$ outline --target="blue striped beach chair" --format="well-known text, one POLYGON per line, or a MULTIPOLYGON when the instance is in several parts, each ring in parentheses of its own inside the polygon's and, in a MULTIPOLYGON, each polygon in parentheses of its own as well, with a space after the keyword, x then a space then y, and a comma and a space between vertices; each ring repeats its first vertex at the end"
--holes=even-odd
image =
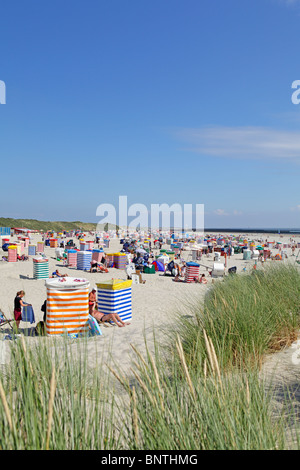
POLYGON ((132 280, 127 280, 113 279, 111 280, 102 282, 97 284, 97 297, 98 309, 101 313, 108 314, 113 313, 117 313, 124 322, 132 320, 132 297, 131 292, 132 280))

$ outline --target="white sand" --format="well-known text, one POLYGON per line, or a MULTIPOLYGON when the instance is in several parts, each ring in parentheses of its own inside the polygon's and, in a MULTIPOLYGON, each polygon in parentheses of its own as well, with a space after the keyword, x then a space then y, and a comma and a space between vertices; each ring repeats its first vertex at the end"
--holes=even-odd
MULTIPOLYGON (((120 328, 116 326, 101 326, 103 335, 89 340, 89 353, 91 366, 101 357, 106 359, 107 352, 111 351, 116 362, 120 364, 125 373, 130 368, 132 351, 130 344, 134 344, 139 350, 143 351, 145 335, 151 346, 154 329, 157 339, 163 340, 167 337, 166 332, 174 322, 176 313, 181 313, 183 317, 188 313, 184 308, 186 302, 197 298, 201 301, 211 285, 212 281, 205 267, 201 267, 200 272, 205 274, 208 280, 208 285, 194 284, 189 284, 182 282, 174 282, 172 277, 165 276, 159 272, 152 274, 143 274, 143 278, 147 283, 132 286, 132 320, 130 325, 120 328)), ((33 263, 31 257, 29 261, 20 261, 16 263, 0 262, 0 307, 7 317, 13 318, 13 302, 17 291, 24 290, 26 294, 24 300, 33 306, 36 322, 42 320, 43 316, 41 308, 46 296, 45 280, 33 280, 33 263)), ((85 277, 91 282, 91 289, 98 282, 114 278, 127 279, 125 272, 121 270, 110 268, 108 273, 88 273, 63 266, 63 262, 56 261, 54 248, 45 247, 45 253, 49 260, 49 272, 52 273, 56 269, 73 277, 85 277)), ((229 267, 236 266, 239 274, 245 266, 246 272, 252 269, 254 261, 244 261, 242 253, 231 256, 227 261, 226 274, 229 267)), ((279 241, 283 243, 288 243, 291 237, 277 235, 251 234, 251 239, 260 240, 279 241)), ((118 239, 112 239, 109 249, 104 250, 109 253, 119 251, 121 247, 118 239)), ((283 261, 274 261, 268 260, 266 264, 289 262, 295 262, 296 256, 292 256, 292 250, 288 249, 288 259, 283 261)), ((213 254, 208 257, 204 256, 200 263, 213 267, 213 254)), ((21 322, 20 329, 25 333, 35 326, 28 323, 21 322)), ((42 240, 40 235, 33 235, 32 244, 42 240)), ((192 260, 190 251, 184 251, 184 259, 192 260)), ((44 340, 38 337, 31 337, 26 340, 32 342, 44 340)), ((10 330, 5 327, 0 329, 0 333, 6 333, 10 330)), ((300 241, 300 235, 292 237, 295 242, 300 241)), ((8 254, 0 250, 0 256, 8 254)), ((272 250, 273 254, 277 254, 277 250, 272 250)), ((295 255, 300 251, 296 248, 295 255)), ((92 239, 88 235, 87 240, 92 239)), ((12 241, 17 239, 12 237, 12 241)))

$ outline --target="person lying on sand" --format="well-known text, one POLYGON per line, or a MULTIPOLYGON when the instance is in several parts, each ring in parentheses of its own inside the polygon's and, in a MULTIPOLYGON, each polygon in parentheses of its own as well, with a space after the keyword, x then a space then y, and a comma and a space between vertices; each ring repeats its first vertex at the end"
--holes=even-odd
POLYGON ((57 270, 51 274, 53 275, 49 277, 51 278, 60 277, 68 277, 68 274, 63 274, 59 273, 59 271, 57 270))
POLYGON ((98 307, 96 295, 96 290, 97 289, 93 288, 89 295, 89 311, 90 315, 94 317, 99 323, 102 322, 110 321, 111 320, 120 327, 122 327, 126 325, 122 320, 117 313, 105 314, 101 312, 98 311, 98 307))
POLYGON ((23 254, 24 255, 17 255, 17 259, 20 261, 24 261, 29 260, 29 257, 23 254))
MULTIPOLYGON (((94 311, 94 314, 92 315, 99 323, 102 322, 110 321, 112 320, 117 326, 122 327, 126 326, 126 323, 124 322, 123 321, 117 313, 115 313, 105 314, 98 311, 94 311)), ((131 324, 127 322, 127 325, 131 324)))

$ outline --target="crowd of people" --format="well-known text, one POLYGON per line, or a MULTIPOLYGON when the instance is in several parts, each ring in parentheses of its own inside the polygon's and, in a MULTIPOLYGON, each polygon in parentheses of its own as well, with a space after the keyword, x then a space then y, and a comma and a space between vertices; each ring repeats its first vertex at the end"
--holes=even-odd
MULTIPOLYGON (((137 272, 139 273, 148 272, 144 269, 153 267, 158 260, 163 254, 162 248, 164 241, 161 237, 153 241, 142 242, 128 237, 120 241, 122 246, 120 251, 127 255, 127 263, 134 267, 132 273, 137 272)), ((163 269, 163 275, 172 277, 175 282, 184 282, 187 268, 187 260, 183 259, 181 250, 177 250, 172 259, 164 262, 163 269)), ((120 327, 125 326, 125 322, 120 317, 117 313, 104 314, 98 310, 98 306, 95 287, 89 294, 89 312, 99 323, 108 322, 114 323, 120 327)), ((23 301, 26 292, 22 291, 17 292, 14 301, 14 316, 17 330, 22 319, 22 308, 31 305, 23 301)), ((108 261, 104 250, 102 256, 96 260, 92 259, 90 267, 90 273, 109 273, 108 268, 112 266, 108 261)), ((221 251, 219 246, 208 241, 207 246, 203 246, 197 253, 195 260, 197 262, 201 261, 204 256, 210 257, 221 251)), ((237 244, 233 245, 230 243, 222 247, 222 249, 226 267, 226 259, 231 257, 235 252, 237 244)), ((285 252, 280 243, 274 244, 274 246, 278 251, 275 258, 270 253, 270 259, 279 259, 283 259, 285 252)), ((207 284, 208 280, 204 274, 199 273, 193 281, 200 284, 207 284)), ((57 269, 48 277, 53 278, 64 278, 68 277, 68 273, 62 273, 57 269)), ((263 263, 265 260, 265 254, 266 250, 260 250, 258 259, 263 263)), ((295 256, 296 245, 291 238, 291 246, 292 256, 295 256)), ((43 322, 46 323, 46 300, 42 307, 44 313, 43 322)), ((267 246, 267 241, 260 240, 263 246, 267 246)), ((28 258, 24 255, 18 258, 24 260, 28 258)), ((236 273, 236 268, 232 267, 231 271, 236 273)), ((241 250, 248 247, 242 246, 241 250)), ((131 277, 127 271, 128 278, 131 277)))

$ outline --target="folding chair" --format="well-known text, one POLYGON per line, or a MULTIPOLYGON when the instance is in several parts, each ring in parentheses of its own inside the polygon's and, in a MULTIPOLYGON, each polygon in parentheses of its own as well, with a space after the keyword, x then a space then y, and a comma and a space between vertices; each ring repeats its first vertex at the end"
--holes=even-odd
POLYGON ((13 329, 13 325, 12 327, 11 322, 14 322, 14 319, 7 319, 4 313, 0 310, 0 328, 7 324, 11 327, 12 331, 13 329))

